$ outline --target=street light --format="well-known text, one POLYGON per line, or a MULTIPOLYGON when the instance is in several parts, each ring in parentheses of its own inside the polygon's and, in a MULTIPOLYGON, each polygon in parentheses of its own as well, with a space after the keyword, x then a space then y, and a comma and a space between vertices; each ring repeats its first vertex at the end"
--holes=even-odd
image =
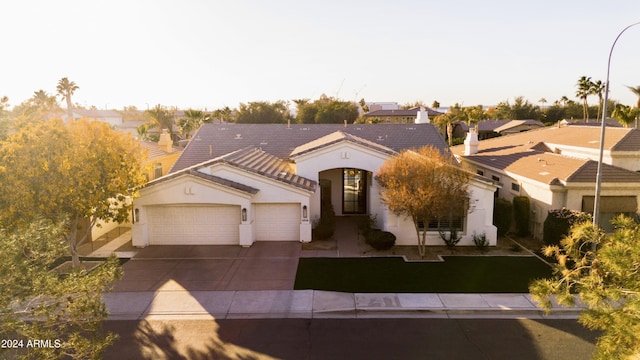
POLYGON ((595 193, 594 203, 593 222, 595 226, 598 226, 600 206, 601 179, 602 175, 602 166, 604 146, 605 136, 607 107, 609 87, 609 81, 611 58, 613 50, 620 36, 628 29, 636 25, 640 25, 640 22, 636 22, 624 28, 617 36, 611 47, 608 60, 607 71, 604 93, 604 102, 603 106, 600 141, 599 158, 597 169, 595 193))

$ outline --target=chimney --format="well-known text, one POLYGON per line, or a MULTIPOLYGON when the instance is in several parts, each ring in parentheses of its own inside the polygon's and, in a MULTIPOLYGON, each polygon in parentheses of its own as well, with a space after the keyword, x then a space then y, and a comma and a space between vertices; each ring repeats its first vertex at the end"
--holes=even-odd
POLYGON ((428 116, 428 112, 425 107, 420 107, 419 112, 418 110, 417 116, 414 122, 416 124, 426 124, 430 123, 429 117, 428 116))
POLYGON ((347 126, 347 120, 344 120, 344 128, 347 128, 348 124, 347 126))
POLYGON ((472 155, 478 153, 478 147, 479 143, 477 129, 476 127, 472 127, 474 128, 469 128, 469 130, 464 141, 465 148, 464 155, 467 156, 472 155))
POLYGON ((173 151, 173 142, 172 142, 170 134, 168 133, 168 129, 163 129, 159 139, 158 144, 162 149, 168 153, 172 153, 173 151))

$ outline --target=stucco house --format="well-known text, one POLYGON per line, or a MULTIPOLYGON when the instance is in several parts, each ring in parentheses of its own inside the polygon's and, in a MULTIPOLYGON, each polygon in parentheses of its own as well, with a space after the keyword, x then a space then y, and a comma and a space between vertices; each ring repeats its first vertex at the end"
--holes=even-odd
MULTIPOLYGON (((471 126, 476 128, 479 140, 482 140, 499 136, 522 132, 544 127, 544 124, 536 120, 482 120, 471 126)), ((458 121, 453 124, 453 129, 452 134, 453 138, 464 139, 469 131, 469 126, 466 122, 458 121)))
MULTIPOLYGON (((232 244, 249 246, 256 241, 311 241, 312 226, 319 218, 322 206, 332 206, 337 216, 371 215, 376 217, 379 227, 396 235, 398 245, 413 245, 417 242, 414 226, 410 219, 396 217, 387 211, 380 199, 380 189, 374 176, 384 161, 401 151, 429 145, 449 151, 443 139, 432 124, 400 124, 382 125, 360 124, 316 124, 312 125, 262 124, 205 124, 195 134, 168 175, 152 181, 144 188, 134 203, 133 245, 140 247, 158 244, 232 244)), ((489 180, 478 177, 471 182, 470 212, 460 215, 458 224, 463 238, 459 245, 473 245, 472 235, 484 233, 492 245, 496 245, 496 227, 492 224, 493 196, 496 186, 489 180)), ((427 229, 430 244, 444 244, 430 223, 427 229)))
POLYGON ((425 107, 412 107, 414 108, 399 110, 401 109, 383 109, 371 111, 363 115, 368 123, 372 122, 382 124, 411 124, 417 121, 420 122, 429 122, 429 117, 433 118, 433 117, 444 114, 438 111, 425 107))
POLYGON ((182 148, 173 145, 173 143, 167 130, 164 130, 161 135, 158 142, 144 140, 140 141, 141 146, 147 150, 148 155, 146 160, 143 165, 145 169, 146 176, 149 181, 159 178, 167 174, 176 162, 182 152, 182 148))
MULTIPOLYGON (((563 207, 592 213, 600 142, 600 128, 591 126, 553 126, 505 136, 478 141, 477 134, 470 132, 464 144, 451 148, 464 168, 494 180, 503 187, 496 192, 496 196, 510 201, 515 196, 528 196, 531 201, 530 231, 537 238, 542 238, 543 224, 549 210, 563 207)), ((640 191, 640 129, 607 128, 604 147, 601 198, 601 226, 607 230, 610 218, 620 213, 634 216, 638 211, 638 198, 640 191)))

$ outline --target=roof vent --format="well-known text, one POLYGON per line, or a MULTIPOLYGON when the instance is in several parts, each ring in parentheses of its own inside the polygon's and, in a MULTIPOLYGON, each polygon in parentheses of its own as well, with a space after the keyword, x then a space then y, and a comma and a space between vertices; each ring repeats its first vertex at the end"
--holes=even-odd
POLYGON ((240 134, 236 134, 235 137, 235 139, 242 139, 242 135, 240 134))
POLYGON ((264 140, 260 142, 260 145, 267 145, 268 144, 266 140, 264 140))
POLYGON ((379 135, 377 139, 379 141, 385 140, 384 139, 384 137, 380 135, 379 135))

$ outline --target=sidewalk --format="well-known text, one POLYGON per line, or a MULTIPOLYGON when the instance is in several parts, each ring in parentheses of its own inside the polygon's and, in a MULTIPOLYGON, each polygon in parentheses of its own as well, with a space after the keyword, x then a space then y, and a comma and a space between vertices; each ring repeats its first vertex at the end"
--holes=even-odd
POLYGON ((346 293, 310 290, 215 291, 177 291, 142 292, 118 292, 104 294, 104 299, 110 314, 108 320, 229 319, 260 318, 488 318, 511 319, 518 318, 541 319, 574 319, 578 317, 581 308, 566 308, 555 306, 549 315, 535 305, 528 294, 440 294, 346 293))

